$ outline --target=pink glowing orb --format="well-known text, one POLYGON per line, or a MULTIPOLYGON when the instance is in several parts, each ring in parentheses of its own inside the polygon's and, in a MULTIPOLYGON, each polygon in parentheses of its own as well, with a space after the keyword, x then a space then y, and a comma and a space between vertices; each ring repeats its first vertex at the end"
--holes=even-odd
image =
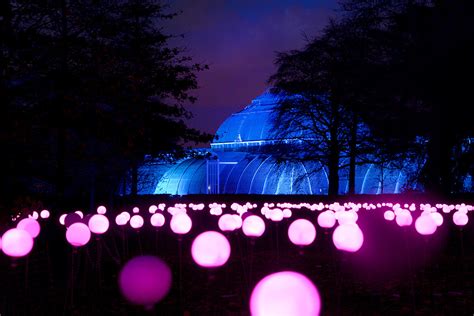
POLYGON ((358 216, 356 212, 354 211, 340 211, 335 213, 335 216, 338 221, 339 224, 341 225, 351 223, 356 223, 358 216))
POLYGON ((83 223, 75 223, 68 227, 68 228, 66 232, 66 238, 69 243, 74 247, 78 247, 86 245, 89 241, 91 237, 91 233, 88 226, 83 223))
POLYGON ((460 226, 465 226, 468 222, 468 217, 466 213, 459 211, 457 211, 453 213, 453 221, 455 225, 460 226))
POLYGON ((262 279, 255 287, 252 292, 250 302, 251 316, 285 315, 306 316, 312 316, 319 315, 321 306, 320 296, 316 287, 307 277, 299 273, 290 271, 284 271, 269 275, 262 279))
POLYGON ((88 222, 88 226, 91 232, 97 234, 103 234, 108 230, 109 226, 109 221, 107 217, 101 214, 95 214, 90 218, 88 222))
POLYGON ((119 214, 118 214, 115 219, 115 223, 119 226, 123 226, 127 224, 129 217, 129 216, 127 217, 123 212, 119 214))
POLYGON ((209 268, 220 267, 226 263, 230 256, 231 250, 230 245, 226 237, 220 233, 215 231, 208 231, 202 233, 196 237, 192 244, 191 253, 194 260, 198 265, 204 267, 209 268))
POLYGON ((42 210, 40 213, 40 217, 44 219, 46 219, 50 217, 50 212, 47 210, 42 210))
POLYGON ((142 227, 144 223, 144 220, 142 216, 138 215, 133 215, 130 219, 130 226, 135 229, 138 229, 142 227))
POLYGON ((75 211, 76 214, 80 216, 81 219, 84 218, 84 215, 82 211, 78 210, 79 211, 75 211))
POLYGON ((393 211, 389 210, 388 210, 384 212, 384 219, 388 221, 393 221, 395 219, 395 215, 393 211))
POLYGON ((61 225, 65 225, 65 219, 67 215, 68 214, 63 214, 59 217, 59 221, 61 225))
POLYGON ((429 214, 433 219, 438 227, 442 225, 444 221, 443 217, 440 213, 436 212, 434 212, 429 214))
POLYGON ((106 207, 104 206, 99 206, 97 209, 97 213, 99 214, 103 214, 102 215, 106 213, 106 207))
POLYGON ((7 255, 11 257, 21 257, 25 256, 32 250, 33 246, 33 237, 25 230, 14 228, 5 232, 2 237, 2 251, 7 255))
POLYGON ((225 214, 221 216, 218 221, 218 226, 221 231, 233 231, 237 228, 238 224, 238 223, 235 218, 234 215, 229 214, 225 214))
POLYGON ((151 256, 140 256, 129 260, 122 269, 119 275, 118 283, 122 294, 130 303, 144 306, 147 309, 151 310, 153 306, 165 297, 171 288, 172 278, 171 271, 167 264, 157 257, 151 256))
POLYGON ((290 218, 292 215, 292 211, 289 209, 284 209, 283 212, 283 217, 286 218, 290 218))
POLYGON ((415 222, 415 228, 418 233, 422 235, 429 235, 433 234, 436 230, 437 226, 435 221, 434 221, 433 217, 428 214, 423 214, 417 218, 415 222))
POLYGON ((282 221, 284 217, 283 211, 281 209, 275 208, 277 209, 272 209, 270 212, 270 218, 272 221, 277 222, 282 221))
POLYGON ((31 218, 24 218, 26 219, 22 219, 17 225, 17 228, 25 231, 29 233, 30 234, 32 238, 36 238, 39 235, 40 231, 40 226, 38 222, 35 219, 31 218))
POLYGON ((396 222, 400 227, 409 226, 412 224, 413 220, 412 216, 410 212, 411 211, 405 210, 403 209, 398 212, 396 216, 396 222))
POLYGON ((301 246, 306 246, 312 244, 316 237, 316 230, 313 224, 309 220, 303 219, 298 219, 291 224, 288 229, 288 235, 291 242, 296 245, 301 246))
POLYGON ((348 224, 339 225, 335 230, 332 237, 333 242, 337 249, 349 252, 355 252, 359 250, 362 246, 364 241, 363 233, 357 224, 350 223, 348 224))
POLYGON ((242 216, 236 215, 238 214, 233 214, 232 216, 234 219, 236 225, 236 229, 240 229, 242 227, 243 221, 241 217, 242 216))
POLYGON ((151 225, 155 227, 162 227, 165 223, 165 217, 160 213, 156 213, 151 216, 150 221, 151 225))
POLYGON ((323 228, 331 228, 335 225, 336 221, 335 215, 334 212, 328 210, 321 213, 319 215, 317 219, 318 225, 323 228))
POLYGON ((149 213, 153 214, 158 210, 158 206, 154 205, 151 205, 149 208, 149 213))
POLYGON ((259 237, 264 233, 265 229, 265 224, 263 220, 263 219, 258 216, 254 215, 249 215, 251 216, 246 217, 244 221, 243 220, 242 229, 244 234, 249 237, 259 237))
POLYGON ((36 220, 39 218, 39 213, 36 211, 34 211, 32 215, 32 218, 36 220))
POLYGON ((178 234, 186 234, 191 230, 192 226, 192 221, 190 217, 185 213, 183 211, 172 216, 170 223, 171 230, 175 233, 178 234))
POLYGON ((133 207, 132 212, 135 213, 139 213, 139 208, 137 207, 133 207))

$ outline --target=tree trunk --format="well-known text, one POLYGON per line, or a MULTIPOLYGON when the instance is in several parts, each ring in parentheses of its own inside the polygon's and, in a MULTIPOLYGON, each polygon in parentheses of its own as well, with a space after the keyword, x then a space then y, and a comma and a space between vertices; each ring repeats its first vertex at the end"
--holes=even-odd
POLYGON ((349 183, 348 194, 350 195, 354 195, 355 193, 355 188, 356 166, 356 160, 357 154, 356 150, 357 144, 357 120, 354 116, 353 119, 350 135, 351 133, 350 144, 350 151, 349 156, 350 154, 349 169, 349 183))

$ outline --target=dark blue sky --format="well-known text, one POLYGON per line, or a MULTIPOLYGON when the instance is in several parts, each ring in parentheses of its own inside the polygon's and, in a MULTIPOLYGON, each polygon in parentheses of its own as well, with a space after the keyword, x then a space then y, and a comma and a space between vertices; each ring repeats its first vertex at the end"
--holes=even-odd
POLYGON ((197 103, 189 107, 195 117, 191 120, 189 125, 213 134, 225 118, 242 108, 266 89, 268 77, 275 72, 274 60, 275 52, 301 48, 305 45, 304 35, 315 36, 325 25, 337 6, 336 0, 280 0, 276 1, 264 0, 175 0, 170 3, 173 10, 183 10, 183 13, 168 23, 166 29, 172 33, 184 33, 185 39, 177 40, 172 44, 187 47, 188 54, 197 62, 209 64, 210 70, 199 74, 200 89, 194 93, 198 98, 197 103))

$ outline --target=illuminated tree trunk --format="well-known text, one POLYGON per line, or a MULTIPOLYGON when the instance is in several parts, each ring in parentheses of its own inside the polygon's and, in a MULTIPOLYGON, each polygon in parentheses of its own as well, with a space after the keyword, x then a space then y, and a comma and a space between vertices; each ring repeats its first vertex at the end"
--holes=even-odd
POLYGON ((357 154, 356 150, 357 142, 357 121, 355 117, 354 116, 351 128, 350 145, 350 150, 349 173, 349 183, 348 194, 352 195, 355 194, 355 187, 356 165, 356 160, 357 154))

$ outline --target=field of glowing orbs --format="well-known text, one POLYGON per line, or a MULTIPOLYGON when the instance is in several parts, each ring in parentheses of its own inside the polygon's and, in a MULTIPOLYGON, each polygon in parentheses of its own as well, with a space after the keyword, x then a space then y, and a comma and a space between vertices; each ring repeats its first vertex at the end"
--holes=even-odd
POLYGON ((92 214, 76 210, 60 213, 46 210, 35 210, 25 216, 16 215, 4 226, 0 243, 2 249, 1 272, 3 283, 0 287, 5 299, 0 305, 5 314, 62 313, 96 314, 113 313, 148 313, 152 311, 167 315, 197 314, 268 315, 279 312, 283 315, 362 314, 427 314, 433 310, 464 313, 472 302, 473 244, 472 214, 474 207, 471 203, 369 202, 266 202, 262 201, 186 203, 182 202, 159 201, 145 205, 133 205, 117 208, 100 205, 92 214), (360 301, 371 299, 371 304, 360 301))

